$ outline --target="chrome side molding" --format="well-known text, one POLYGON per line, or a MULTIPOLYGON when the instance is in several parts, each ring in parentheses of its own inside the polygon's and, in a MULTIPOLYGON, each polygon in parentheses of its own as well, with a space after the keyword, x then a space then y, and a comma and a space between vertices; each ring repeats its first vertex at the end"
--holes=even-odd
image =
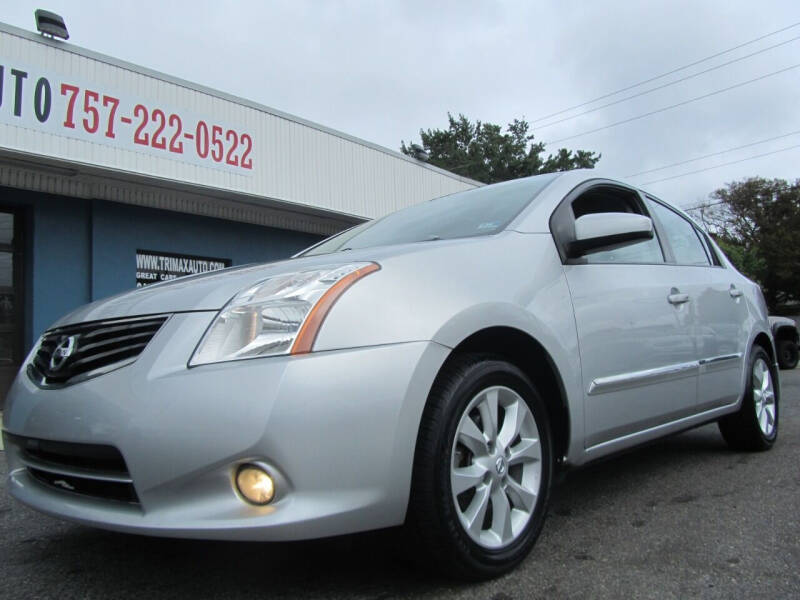
POLYGON ((598 378, 592 381, 588 390, 588 395, 596 395, 663 381, 671 379, 681 378, 694 374, 699 370, 700 361, 691 361, 689 362, 681 363, 639 371, 598 378))
POLYGON ((729 361, 741 359, 743 353, 735 353, 706 358, 698 360, 616 375, 597 378, 592 381, 587 392, 590 396, 646 385, 657 383, 668 380, 681 378, 695 374, 729 361))
POLYGON ((738 359, 742 357, 742 353, 736 353, 732 354, 723 355, 702 359, 698 361, 700 365, 712 364, 726 361, 738 359))

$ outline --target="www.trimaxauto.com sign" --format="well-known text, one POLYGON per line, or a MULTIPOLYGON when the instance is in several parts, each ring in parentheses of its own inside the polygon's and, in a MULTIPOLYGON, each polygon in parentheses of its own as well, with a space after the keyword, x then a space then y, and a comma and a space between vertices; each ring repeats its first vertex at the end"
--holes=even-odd
POLYGON ((174 279, 182 276, 207 272, 221 269, 231 266, 232 262, 230 259, 185 255, 137 249, 136 254, 136 286, 141 287, 151 284, 174 279))
POLYGON ((171 106, 159 100, 142 98, 115 90, 100 82, 83 82, 42 69, 5 61, 0 56, 0 122, 11 125, 171 159, 248 175, 254 170, 254 141, 252 135, 241 127, 232 127, 218 122, 206 115, 195 114, 183 108, 171 106))

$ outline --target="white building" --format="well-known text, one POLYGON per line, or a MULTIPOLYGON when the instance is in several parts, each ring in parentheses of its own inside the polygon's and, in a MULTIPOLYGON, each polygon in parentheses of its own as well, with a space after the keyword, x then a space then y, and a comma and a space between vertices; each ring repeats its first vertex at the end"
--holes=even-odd
POLYGON ((0 397, 33 340, 58 317, 81 304, 140 285, 188 272, 285 257, 320 239, 352 225, 422 201, 473 187, 480 184, 376 145, 271 108, 0 23, 0 397))

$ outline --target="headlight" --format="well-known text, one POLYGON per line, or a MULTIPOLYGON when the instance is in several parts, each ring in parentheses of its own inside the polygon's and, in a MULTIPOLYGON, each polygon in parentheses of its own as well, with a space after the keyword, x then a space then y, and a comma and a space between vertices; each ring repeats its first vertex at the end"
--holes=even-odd
POLYGON ((189 363, 190 366, 226 361, 285 354, 297 354, 310 352, 318 331, 328 312, 341 294, 361 277, 380 269, 377 264, 364 262, 322 267, 311 270, 280 275, 267 279, 237 294, 219 313, 203 337, 189 363))

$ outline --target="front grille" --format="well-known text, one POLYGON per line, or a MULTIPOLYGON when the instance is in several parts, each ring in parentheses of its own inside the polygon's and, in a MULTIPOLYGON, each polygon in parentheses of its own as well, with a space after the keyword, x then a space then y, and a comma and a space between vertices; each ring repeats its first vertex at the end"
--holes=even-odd
POLYGON ((6 434, 19 451, 19 457, 32 477, 38 481, 54 489, 98 498, 138 504, 139 501, 124 459, 119 451, 115 447, 107 445, 74 443, 45 440, 6 434))
POLYGON ((93 479, 51 472, 29 467, 28 472, 39 482, 59 490, 99 498, 138 504, 138 499, 131 483, 93 479))
POLYGON ((27 370, 31 379, 39 385, 48 386, 60 386, 74 383, 96 376, 134 361, 167 319, 164 315, 89 322, 56 328, 45 332, 27 370))
POLYGON ((127 476, 127 467, 121 454, 115 447, 107 445, 74 443, 45 440, 13 436, 26 457, 42 463, 69 468, 73 468, 114 473, 127 476))

